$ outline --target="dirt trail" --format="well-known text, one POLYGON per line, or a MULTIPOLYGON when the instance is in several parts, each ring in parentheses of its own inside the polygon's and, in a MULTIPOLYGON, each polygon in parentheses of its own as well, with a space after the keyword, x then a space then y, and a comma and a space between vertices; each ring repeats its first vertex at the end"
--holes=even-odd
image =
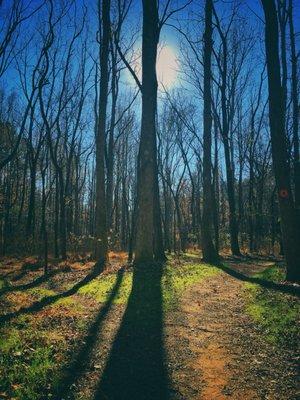
POLYGON ((204 400, 223 400, 227 399, 240 400, 272 399, 289 400, 297 398, 295 383, 295 368, 291 363, 289 354, 267 343, 256 326, 244 312, 244 287, 242 283, 226 274, 222 273, 192 287, 183 297, 179 310, 167 323, 166 340, 171 362, 171 378, 175 392, 174 399, 204 400))

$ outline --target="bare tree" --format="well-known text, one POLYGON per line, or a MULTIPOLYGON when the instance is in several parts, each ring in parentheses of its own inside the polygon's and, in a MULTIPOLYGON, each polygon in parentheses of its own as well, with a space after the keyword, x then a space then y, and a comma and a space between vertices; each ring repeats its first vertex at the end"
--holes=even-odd
POLYGON ((108 67, 110 35, 110 0, 103 0, 102 3, 98 0, 99 25, 100 45, 100 78, 98 119, 97 123, 96 138, 96 212, 95 235, 95 256, 100 268, 106 262, 108 251, 107 226, 106 198, 105 183, 105 148, 106 126, 107 104, 109 77, 108 67))
POLYGON ((202 245, 203 259, 207 262, 213 263, 218 261, 218 255, 212 239, 212 228, 213 224, 212 213, 212 187, 211 176, 212 158, 211 160, 212 136, 211 132, 212 124, 211 89, 211 73, 212 45, 212 23, 213 5, 212 0, 206 0, 205 7, 205 21, 204 44, 204 80, 203 89, 204 93, 203 120, 203 204, 202 227, 202 245))
POLYGON ((281 83, 278 38, 278 21, 277 12, 274 0, 262 0, 265 17, 265 40, 269 90, 269 112, 272 152, 274 172, 275 176, 278 195, 281 219, 281 226, 283 243, 287 265, 287 279, 291 281, 300 282, 300 277, 299 261, 300 257, 300 241, 299 226, 297 226, 297 221, 291 185, 285 129, 285 119, 284 98, 283 89, 281 83))
POLYGON ((298 89, 298 57, 296 53, 295 37, 293 17, 293 1, 289 0, 288 17, 290 38, 291 56, 291 83, 293 115, 292 119, 293 123, 293 143, 294 173, 295 195, 295 203, 296 211, 298 215, 298 223, 300 223, 300 161, 299 138, 299 112, 298 89))

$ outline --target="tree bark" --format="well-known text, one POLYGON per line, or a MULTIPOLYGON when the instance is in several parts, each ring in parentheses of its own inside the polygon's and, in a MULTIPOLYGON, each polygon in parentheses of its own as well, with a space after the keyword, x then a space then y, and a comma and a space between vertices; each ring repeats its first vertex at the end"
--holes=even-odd
POLYGON ((28 211, 26 225, 26 236, 34 237, 35 225, 35 209, 36 187, 36 165, 34 162, 34 164, 30 166, 30 191, 29 198, 28 211))
POLYGON ((142 51, 142 110, 141 133, 138 160, 137 182, 138 186, 137 192, 138 200, 137 222, 136 229, 135 262, 137 264, 153 261, 155 253, 155 240, 154 236, 158 231, 158 227, 154 225, 158 223, 158 212, 157 207, 159 207, 157 195, 158 186, 157 175, 156 130, 156 126, 155 122, 157 105, 157 84, 156 67, 157 49, 159 37, 159 27, 157 3, 156 0, 143 0, 143 28, 142 51))
POLYGON ((300 260, 300 239, 299 228, 297 225, 296 215, 291 187, 286 138, 285 130, 283 93, 281 84, 278 37, 278 23, 276 7, 274 0, 262 0, 265 17, 265 39, 269 93, 269 112, 272 152, 273 165, 278 195, 280 212, 282 237, 287 266, 287 279, 296 282, 300 282, 300 270, 299 266, 300 260))
POLYGON ((213 215, 212 205, 213 207, 211 172, 212 159, 211 155, 212 139, 211 135, 212 123, 211 98, 211 69, 212 47, 212 8, 213 10, 212 0, 206 0, 205 7, 205 21, 204 44, 204 93, 203 122, 203 203, 202 228, 202 250, 204 262, 214 263, 218 261, 218 255, 212 239, 213 215))
POLYGON ((298 225, 300 222, 300 164, 299 141, 299 113, 298 90, 298 75, 297 73, 298 69, 297 62, 298 58, 296 52, 295 37, 293 19, 293 13, 292 0, 289 0, 289 9, 288 13, 290 37, 291 55, 291 80, 292 92, 293 122, 293 130, 294 170, 295 201, 295 205, 298 221, 298 225))
POLYGON ((110 0, 103 0, 101 11, 102 15, 101 28, 102 28, 100 58, 100 86, 99 101, 98 120, 96 136, 96 213, 95 236, 95 255, 99 267, 102 267, 105 263, 107 259, 108 248, 107 229, 106 197, 105 182, 105 147, 106 125, 107 103, 109 75, 108 69, 109 47, 110 25, 110 0))

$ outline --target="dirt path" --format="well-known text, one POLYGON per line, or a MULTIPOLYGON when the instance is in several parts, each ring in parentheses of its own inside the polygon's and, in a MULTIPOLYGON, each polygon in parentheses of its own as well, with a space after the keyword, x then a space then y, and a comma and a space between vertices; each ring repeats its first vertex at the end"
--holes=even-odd
MULTIPOLYGON (((176 311, 171 311, 165 316, 163 332, 168 380, 168 393, 152 396, 142 389, 143 399, 160 400, 170 399, 175 400, 293 400, 297 399, 295 367, 291 361, 293 357, 286 351, 270 344, 264 339, 264 334, 245 313, 245 288, 244 283, 223 272, 191 287, 184 294, 176 311)), ((135 349, 126 350, 134 342, 140 353, 145 353, 142 343, 138 343, 134 333, 127 330, 124 339, 124 348, 120 345, 112 351, 114 341, 124 318, 125 306, 112 306, 101 326, 96 325, 91 334, 95 342, 82 371, 73 381, 71 388, 63 398, 68 399, 132 399, 136 399, 126 394, 131 377, 126 370, 121 370, 123 357, 127 358, 126 365, 132 365, 135 349), (118 386, 117 394, 110 394, 110 389, 104 394, 105 386, 99 384, 107 368, 107 361, 111 352, 115 354, 115 364, 111 368, 113 378, 109 384, 118 386), (119 374, 119 380, 114 380, 115 374, 119 374), (124 394, 120 393, 124 389, 124 394)), ((147 357, 151 358, 151 351, 154 352, 151 342, 147 357)), ((140 369, 146 365, 146 361, 141 359, 140 369)), ((139 370, 135 369, 134 374, 139 374, 139 370)), ((149 336, 156 335, 154 330, 149 336)), ((78 365, 80 370, 84 365, 78 365)), ((137 400, 142 400, 140 395, 137 400)))
POLYGON ((174 390, 174 399, 204 400, 223 400, 228 399, 241 400, 272 399, 289 400, 297 398, 295 379, 295 368, 290 361, 292 357, 284 351, 277 348, 266 342, 262 333, 244 312, 244 287, 242 283, 226 274, 222 273, 192 287, 183 297, 179 311, 172 318, 168 317, 166 336, 171 368, 171 378, 174 390))

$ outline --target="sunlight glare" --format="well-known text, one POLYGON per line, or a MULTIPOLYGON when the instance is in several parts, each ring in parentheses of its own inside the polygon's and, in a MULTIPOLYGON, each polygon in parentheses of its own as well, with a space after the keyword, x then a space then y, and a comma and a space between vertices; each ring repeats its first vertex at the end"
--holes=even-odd
MULTIPOLYGON (((175 50, 169 45, 164 45, 158 49, 156 66, 158 86, 160 90, 169 89, 173 88, 177 84, 178 80, 178 76, 179 64, 175 50)), ((136 54, 135 61, 132 65, 135 72, 140 82, 142 79, 141 56, 140 51, 136 50, 135 53, 136 54)), ((134 80, 131 75, 129 71, 126 72, 128 81, 132 84, 134 84, 134 80)))
POLYGON ((157 63, 157 79, 160 86, 165 87, 165 89, 169 89, 175 86, 177 80, 178 70, 178 61, 175 52, 171 46, 166 45, 158 50, 157 63))

